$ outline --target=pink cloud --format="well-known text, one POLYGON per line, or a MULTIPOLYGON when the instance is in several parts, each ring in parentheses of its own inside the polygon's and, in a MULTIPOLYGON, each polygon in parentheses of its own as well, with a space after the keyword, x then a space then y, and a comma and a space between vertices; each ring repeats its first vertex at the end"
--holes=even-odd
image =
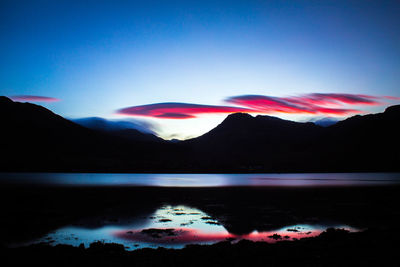
POLYGON ((225 101, 235 106, 224 106, 206 105, 183 103, 160 103, 129 107, 118 110, 117 114, 132 116, 141 116, 170 119, 186 119, 195 118, 201 114, 226 114, 240 112, 266 114, 281 113, 296 114, 346 116, 361 113, 364 111, 357 109, 363 106, 384 105, 385 100, 399 100, 400 97, 384 96, 375 96, 359 94, 318 93, 312 93, 298 96, 282 97, 278 97, 262 95, 245 95, 230 97, 225 101), (352 106, 357 106, 357 108, 352 108, 352 106))
POLYGON ((383 98, 391 100, 400 100, 400 97, 392 96, 384 96, 383 98))
POLYGON ((125 115, 130 116, 143 116, 159 118, 178 119, 183 119, 194 118, 201 114, 217 114, 224 113, 247 112, 253 112, 253 110, 247 108, 224 106, 202 105, 197 104, 181 103, 157 103, 153 104, 138 106, 134 106, 121 109, 117 111, 117 114, 125 115))
POLYGON ((306 113, 313 114, 317 113, 315 110, 300 106, 296 103, 292 103, 288 101, 283 98, 269 96, 259 95, 244 95, 240 96, 237 96, 226 99, 226 102, 233 104, 239 105, 240 106, 244 106, 256 110, 260 113, 271 113, 275 112, 286 113, 306 113))
POLYGON ((25 95, 19 95, 17 96, 11 96, 10 98, 14 101, 18 101, 23 102, 21 101, 28 102, 57 102, 61 100, 56 98, 50 97, 41 96, 25 95))
POLYGON ((296 101, 300 101, 300 104, 329 105, 341 105, 345 104, 352 105, 380 105, 381 103, 377 101, 378 97, 366 95, 356 94, 341 94, 333 93, 329 94, 313 93, 297 97, 293 97, 283 98, 287 101, 291 102, 296 101))
POLYGON ((360 110, 346 107, 351 106, 360 106, 383 105, 382 100, 385 99, 398 99, 395 97, 382 97, 358 94, 340 94, 334 93, 330 94, 313 93, 299 96, 283 97, 276 97, 260 95, 244 95, 227 98, 226 102, 260 111, 258 113, 285 113, 308 114, 320 114, 344 116, 364 112, 360 110))

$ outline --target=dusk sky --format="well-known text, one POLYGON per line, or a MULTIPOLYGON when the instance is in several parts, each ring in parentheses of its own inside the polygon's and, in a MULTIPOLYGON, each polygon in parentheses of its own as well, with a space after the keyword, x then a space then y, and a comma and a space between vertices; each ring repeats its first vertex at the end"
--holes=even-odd
POLYGON ((269 115, 300 121, 326 117, 344 118, 352 115, 383 111, 388 105, 400 104, 400 1, 182 1, 44 1, 0 0, 0 93, 17 101, 30 102, 42 105, 67 118, 100 117, 111 119, 146 121, 162 138, 189 138, 205 133, 222 121, 229 113, 238 112, 269 115))

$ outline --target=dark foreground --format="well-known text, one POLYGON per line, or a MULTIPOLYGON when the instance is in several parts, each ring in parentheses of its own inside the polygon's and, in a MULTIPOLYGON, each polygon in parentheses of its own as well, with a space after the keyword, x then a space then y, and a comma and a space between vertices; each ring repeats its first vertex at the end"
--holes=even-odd
POLYGON ((131 252, 125 251, 123 245, 113 244, 92 243, 89 248, 60 245, 53 247, 46 245, 39 245, 16 249, 2 249, 4 253, 3 261, 9 266, 17 265, 36 266, 399 266, 399 260, 397 256, 399 245, 398 240, 390 233, 380 233, 372 231, 368 231, 361 233, 348 233, 344 231, 331 229, 315 238, 305 238, 298 241, 282 241, 275 244, 270 244, 262 242, 241 241, 232 245, 227 241, 208 246, 192 245, 180 250, 166 249, 143 249, 131 252))
POLYGON ((52 266, 104 265, 115 266, 241 266, 250 264, 272 266, 399 266, 400 261, 395 257, 399 247, 400 230, 398 227, 400 219, 400 210, 397 205, 400 197, 400 186, 365 187, 301 188, 243 187, 211 188, 108 187, 41 187, 9 185, 2 185, 0 192, 2 219, 0 223, 1 249, 4 253, 2 262, 8 265, 24 264, 29 265, 37 264, 52 266), (164 204, 182 204, 197 208, 216 218, 229 232, 237 234, 271 230, 284 226, 300 223, 315 224, 334 221, 367 230, 357 233, 331 230, 315 238, 308 238, 292 242, 283 241, 273 244, 242 241, 237 244, 226 242, 208 246, 191 245, 182 250, 146 249, 131 252, 125 251, 122 245, 92 244, 90 248, 63 246, 52 247, 47 244, 9 249, 7 245, 41 236, 50 231, 66 225, 76 225, 91 227, 123 223, 132 216, 147 215, 164 204))

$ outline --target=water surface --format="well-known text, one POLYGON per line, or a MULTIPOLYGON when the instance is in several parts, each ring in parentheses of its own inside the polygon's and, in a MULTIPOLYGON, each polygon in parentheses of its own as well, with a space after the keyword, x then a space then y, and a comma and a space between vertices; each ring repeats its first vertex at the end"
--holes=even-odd
POLYGON ((69 186, 151 186, 174 187, 211 187, 234 186, 340 186, 381 185, 396 184, 400 184, 400 173, 302 173, 280 174, 135 174, 91 173, 2 173, 0 176, 0 183, 23 184, 52 185, 69 186))
POLYGON ((109 243, 113 242, 123 244, 127 250, 149 247, 183 248, 186 244, 211 244, 222 241, 226 241, 237 242, 243 239, 255 241, 262 241, 272 243, 283 240, 288 240, 290 241, 307 237, 313 237, 318 235, 330 227, 344 229, 350 231, 358 231, 358 229, 346 225, 333 223, 324 225, 318 224, 313 225, 307 224, 290 225, 273 230, 261 232, 255 231, 245 234, 236 234, 228 232, 218 221, 207 214, 198 209, 182 205, 173 206, 167 205, 161 207, 149 216, 132 218, 132 221, 124 225, 111 225, 91 228, 80 226, 70 226, 61 228, 27 244, 46 242, 53 245, 62 244, 66 244, 77 246, 83 243, 87 247, 90 243, 98 241, 109 243))
MULTIPOLYGON (((226 240, 236 242, 243 239, 270 242, 316 236, 330 227, 356 231, 350 220, 344 220, 350 224, 343 223, 343 216, 337 216, 344 207, 359 207, 359 197, 351 198, 353 202, 346 202, 339 194, 334 196, 332 201, 326 201, 326 205, 316 205, 314 212, 303 216, 300 211, 306 210, 304 205, 298 205, 292 190, 285 190, 290 187, 301 187, 310 193, 304 203, 310 206, 310 198, 317 197, 313 188, 305 188, 315 186, 322 187, 337 186, 350 187, 355 186, 400 185, 400 173, 343 173, 283 174, 113 174, 91 173, 1 173, 0 184, 33 185, 53 185, 49 190, 68 188, 72 194, 58 200, 70 214, 69 220, 62 221, 64 216, 56 217, 61 207, 50 205, 42 210, 41 204, 33 207, 40 213, 54 215, 57 220, 61 220, 62 224, 49 229, 42 237, 23 244, 41 243, 78 245, 82 243, 86 246, 95 241, 122 243, 127 249, 160 246, 174 248, 181 248, 188 244, 210 244, 226 240), (70 210, 69 200, 74 200, 74 191, 77 186, 87 186, 88 194, 80 198, 87 209, 100 205, 104 209, 99 213, 86 215, 83 209, 76 207, 76 219, 74 208, 70 210), (96 186, 129 189, 126 196, 114 195, 108 191, 92 192, 96 186), (215 190, 224 192, 237 186, 244 186, 240 192, 234 190, 220 196, 215 190), (334 207, 339 200, 341 209, 332 209, 333 215, 327 216, 325 210, 334 207), (220 221, 200 209, 201 207, 216 214, 221 214, 220 221), (188 195, 183 192, 208 187, 195 195, 188 195), (154 195, 148 196, 141 193, 145 189, 156 189, 154 195), (248 231, 237 233, 232 231, 248 224, 248 231), (256 187, 262 187, 270 193, 265 195, 256 187), (284 194, 273 194, 279 186, 284 194), (141 213, 135 212, 136 208, 146 210, 141 213), (253 191, 258 194, 251 202, 253 191), (128 194, 136 192, 137 198, 128 194), (324 218, 330 219, 328 224, 324 218), (280 197, 289 198, 279 200, 280 197)), ((322 195, 315 201, 321 201, 322 195)))

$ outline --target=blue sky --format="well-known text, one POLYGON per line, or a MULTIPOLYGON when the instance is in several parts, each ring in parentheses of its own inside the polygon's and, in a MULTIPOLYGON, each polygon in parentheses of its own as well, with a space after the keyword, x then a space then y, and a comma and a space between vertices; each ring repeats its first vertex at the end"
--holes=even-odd
MULTIPOLYGON (((233 106, 223 100, 234 96, 253 95, 278 97, 297 96, 315 93, 330 94, 352 94, 374 96, 400 96, 400 1, 165 1, 43 1, 1 0, 0 8, 0 95, 12 96, 25 95, 52 97, 61 101, 38 103, 65 117, 74 118, 93 116, 108 118, 126 118, 115 113, 122 108, 167 102, 233 106)), ((196 118, 182 120, 132 116, 156 124, 160 135, 166 138, 185 138, 201 134, 218 124, 227 114, 201 114, 196 118)), ((386 100, 380 105, 356 107, 365 112, 378 112, 399 100, 386 100)), ((274 114, 279 117, 303 120, 313 116, 327 116, 327 114, 274 114)))

